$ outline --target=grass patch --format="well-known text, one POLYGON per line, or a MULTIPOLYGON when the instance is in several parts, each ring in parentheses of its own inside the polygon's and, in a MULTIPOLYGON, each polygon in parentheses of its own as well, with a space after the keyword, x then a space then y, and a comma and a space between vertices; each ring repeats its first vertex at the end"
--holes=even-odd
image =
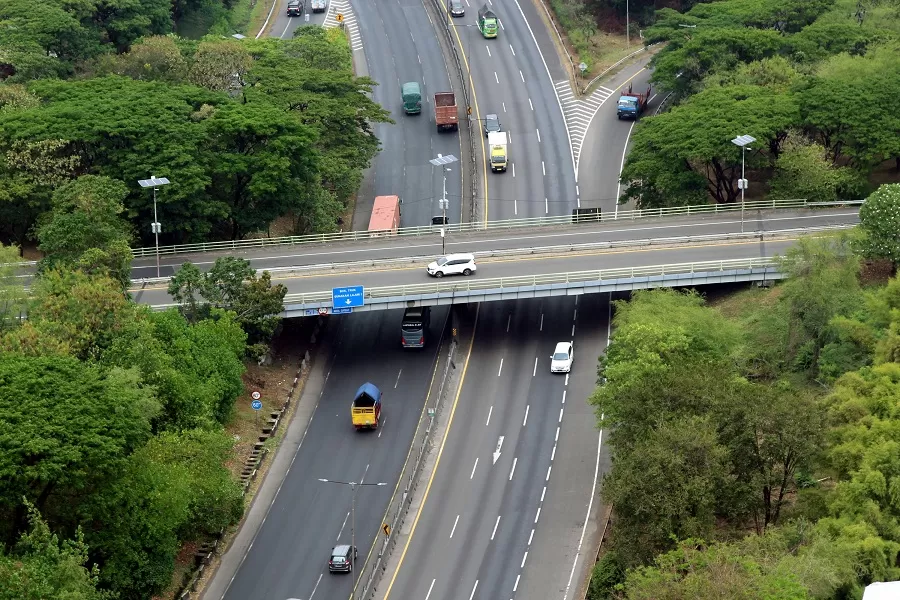
POLYGON ((624 32, 601 30, 597 24, 597 19, 585 6, 582 0, 541 0, 549 2, 552 17, 556 23, 564 42, 576 65, 583 62, 588 66, 584 79, 589 80, 602 72, 629 54, 640 49, 642 45, 636 26, 632 28, 630 44, 624 32))
POLYGON ((263 25, 273 5, 276 0, 239 0, 232 11, 230 20, 233 28, 238 32, 248 36, 255 36, 263 25))

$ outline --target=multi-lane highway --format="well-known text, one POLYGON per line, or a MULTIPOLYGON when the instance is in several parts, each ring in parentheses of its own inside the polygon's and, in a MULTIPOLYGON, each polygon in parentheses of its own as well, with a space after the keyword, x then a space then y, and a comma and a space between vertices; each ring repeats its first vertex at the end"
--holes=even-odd
MULTIPOLYGON (((543 23, 526 20, 522 7, 530 7, 530 0, 500 4, 487 2, 500 20, 501 28, 497 38, 485 39, 476 26, 478 10, 485 4, 482 0, 464 0, 466 16, 451 19, 450 23, 464 55, 464 61, 470 72, 476 108, 473 118, 483 120, 487 114, 497 114, 509 140, 509 163, 507 172, 492 174, 481 156, 488 197, 482 199, 484 220, 567 214, 575 204, 574 171, 565 124, 550 78, 547 65, 559 62, 555 54, 545 55, 535 41, 534 28, 543 29, 543 23)), ((482 120, 475 127, 483 135, 482 120)), ((447 14, 446 2, 441 0, 443 11, 447 14)))
POLYGON ((355 505, 356 541, 360 556, 359 570, 374 540, 404 461, 432 379, 439 337, 447 318, 447 308, 434 309, 430 334, 433 341, 421 352, 404 352, 400 347, 400 315, 395 310, 377 316, 353 315, 334 324, 336 331, 330 332, 335 354, 324 358, 329 374, 306 435, 292 461, 292 465, 249 551, 229 585, 226 572, 211 592, 227 587, 225 598, 239 600, 285 600, 289 598, 349 598, 354 577, 328 574, 327 563, 332 545, 351 542, 350 488, 318 482, 318 478, 369 483, 386 482, 388 487, 359 487, 355 505), (377 384, 384 394, 382 426, 375 432, 355 432, 350 421, 350 404, 357 387, 367 381, 377 384))
MULTIPOLYGON (((594 420, 585 402, 596 380, 596 359, 608 341, 608 300, 606 296, 491 303, 480 307, 473 350, 460 393, 451 410, 446 438, 440 449, 423 504, 401 556, 400 568, 386 575, 387 599, 423 598, 428 600, 521 598, 548 599, 549 585, 522 586, 523 570, 540 555, 544 556, 543 570, 572 561, 567 548, 571 528, 558 518, 571 509, 583 520, 592 492, 592 478, 554 470, 564 444, 574 443, 568 433, 579 421, 592 429, 594 420), (549 357, 557 341, 573 341, 576 359, 570 376, 549 373, 549 357), (545 540, 543 550, 536 547, 543 528, 553 521, 559 539, 545 540), (555 507, 548 503, 559 489, 566 491, 555 507)), ((589 472, 594 472, 597 438, 595 430, 566 450, 589 464, 589 472)))

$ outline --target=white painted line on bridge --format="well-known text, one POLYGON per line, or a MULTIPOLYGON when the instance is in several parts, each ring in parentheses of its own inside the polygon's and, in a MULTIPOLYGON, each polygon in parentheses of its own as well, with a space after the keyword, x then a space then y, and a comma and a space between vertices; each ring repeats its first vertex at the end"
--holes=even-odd
POLYGON ((490 538, 493 541, 502 515, 498 515, 490 538))
POLYGON ((489 426, 489 423, 491 418, 493 406, 492 405, 489 407, 489 411, 486 423, 486 426, 489 426))
POLYGON ((433 579, 429 587, 428 591, 426 595, 425 600, 428 600, 432 591, 433 588, 436 581, 436 579, 433 579))
POLYGON ((502 371, 503 362, 503 358, 501 358, 500 365, 498 371, 498 377, 499 377, 502 371))
POLYGON ((527 559, 528 553, 528 551, 525 551, 523 558, 520 565, 520 569, 524 568, 524 565, 527 559))
POLYGON ((530 546, 532 542, 535 529, 533 527, 532 529, 529 538, 527 546, 531 547, 530 546))
POLYGON ((476 580, 471 593, 469 599, 470 600, 474 597, 475 592, 478 586, 478 580, 476 580))
POLYGON ((399 371, 396 379, 394 388, 396 389, 398 386, 400 377, 402 373, 402 367, 399 371))
POLYGON ((513 478, 514 474, 517 463, 517 457, 514 457, 514 459, 511 470, 509 476, 509 480, 510 482, 513 478))
POLYGON ((450 539, 452 539, 460 517, 460 515, 457 515, 450 533, 450 539))
POLYGON ((525 414, 523 422, 523 427, 525 427, 527 423, 530 405, 526 405, 525 414))
POLYGON ((472 469, 470 476, 470 480, 473 479, 475 471, 477 467, 478 461, 478 457, 476 457, 475 462, 472 469))
POLYGON ((535 361, 533 373, 533 377, 536 376, 536 372, 538 363, 538 359, 536 356, 535 361))
POLYGON ((538 507, 534 521, 534 523, 537 523, 539 519, 541 511, 541 507, 538 507))

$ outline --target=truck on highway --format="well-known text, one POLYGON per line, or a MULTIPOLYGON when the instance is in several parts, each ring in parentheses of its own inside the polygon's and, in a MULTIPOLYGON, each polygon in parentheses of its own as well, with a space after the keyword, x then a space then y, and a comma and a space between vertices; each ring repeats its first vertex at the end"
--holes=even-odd
POLYGON ((313 13, 321 12, 325 12, 327 9, 327 0, 310 0, 310 8, 313 13))
POLYGON ((489 8, 486 3, 478 12, 477 25, 484 38, 497 38, 499 26, 497 16, 489 8))
POLYGON ((492 172, 506 171, 508 160, 508 141, 506 133, 502 132, 489 132, 488 137, 488 142, 490 149, 490 163, 492 172))
POLYGON ((651 88, 649 85, 645 94, 634 94, 631 85, 629 85, 628 91, 623 93, 620 97, 617 104, 617 117, 620 121, 622 118, 637 120, 647 107, 651 93, 651 88))
POLYGON ((368 228, 368 232, 376 232, 376 235, 395 235, 400 225, 401 211, 401 200, 399 196, 395 195, 389 195, 387 196, 378 196, 375 198, 368 228))
POLYGON ((458 109, 455 98, 454 92, 439 92, 434 95, 435 115, 435 119, 438 131, 449 130, 458 130, 458 109))
POLYGON ((379 425, 381 410, 382 393, 374 384, 367 382, 360 386, 357 391, 351 406, 352 423, 355 429, 376 429, 379 425))

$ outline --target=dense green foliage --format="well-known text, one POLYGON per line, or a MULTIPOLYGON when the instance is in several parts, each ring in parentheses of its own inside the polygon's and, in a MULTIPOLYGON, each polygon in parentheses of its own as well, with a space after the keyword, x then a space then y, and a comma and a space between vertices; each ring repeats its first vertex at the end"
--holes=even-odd
POLYGON ((883 286, 860 285, 861 258, 852 250, 864 235, 803 239, 782 258, 782 268, 792 276, 772 291, 749 290, 715 310, 694 294, 663 290, 635 293, 630 303, 617 302, 614 337, 598 369, 601 384, 592 398, 611 453, 612 466, 603 483, 603 499, 614 507, 611 552, 594 568, 591 599, 768 598, 775 600, 856 598, 866 583, 900 579, 900 507, 896 500, 900 479, 900 276, 883 286))
POLYGON ((276 218, 293 214, 295 231, 332 231, 360 183, 363 171, 380 148, 371 125, 388 120, 388 114, 369 98, 374 81, 353 76, 350 50, 343 31, 301 26, 293 39, 240 40, 210 35, 197 42, 172 35, 172 21, 231 5, 217 0, 71 5, 52 0, 37 7, 15 0, 0 7, 0 76, 0 241, 26 244, 47 220, 57 223, 43 227, 52 239, 41 243, 52 250, 60 241, 59 227, 88 215, 73 211, 71 198, 56 208, 53 193, 66 183, 88 174, 118 180, 121 188, 104 192, 126 222, 112 247, 96 246, 109 255, 86 257, 94 266, 121 261, 120 241, 150 242, 153 211, 153 194, 136 183, 156 174, 172 181, 157 194, 158 221, 163 224, 162 243, 231 239, 265 231, 276 218))
POLYGON ((652 25, 645 32, 644 43, 667 43, 652 60, 653 80, 668 98, 669 109, 656 116, 646 115, 634 130, 633 144, 620 178, 628 186, 620 201, 635 201, 639 207, 683 205, 711 200, 722 203, 740 200, 737 182, 741 175, 742 151, 730 141, 741 134, 758 139, 746 153, 747 177, 761 193, 770 192, 775 197, 828 201, 863 198, 870 191, 868 181, 874 171, 890 170, 890 178, 897 180, 900 167, 900 116, 892 109, 900 90, 900 14, 891 2, 858 3, 854 0, 723 0, 696 4, 683 15, 669 8, 658 10, 652 25))

